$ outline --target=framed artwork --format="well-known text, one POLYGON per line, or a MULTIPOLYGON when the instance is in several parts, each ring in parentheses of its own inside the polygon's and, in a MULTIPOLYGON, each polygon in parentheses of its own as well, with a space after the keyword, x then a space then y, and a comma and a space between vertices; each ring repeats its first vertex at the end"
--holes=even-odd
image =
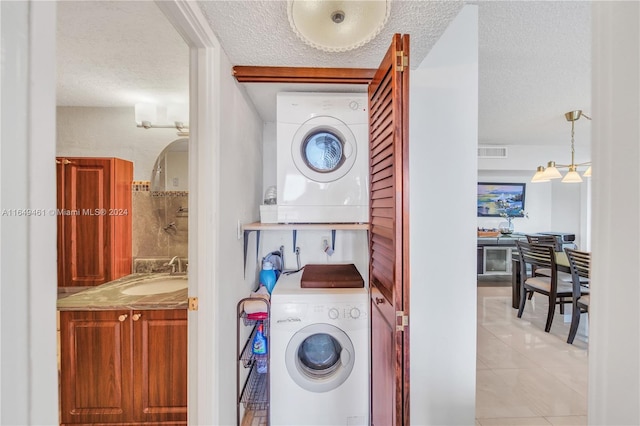
POLYGON ((477 189, 477 217, 504 217, 506 215, 512 217, 523 217, 525 204, 525 183, 489 183, 479 182, 477 189))

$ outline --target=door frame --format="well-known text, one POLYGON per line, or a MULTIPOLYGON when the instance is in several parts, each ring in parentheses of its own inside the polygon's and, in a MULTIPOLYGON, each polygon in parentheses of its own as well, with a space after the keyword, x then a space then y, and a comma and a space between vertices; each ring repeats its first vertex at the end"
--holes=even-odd
POLYGON ((220 89, 221 47, 197 3, 184 0, 155 1, 170 22, 182 36, 190 51, 190 77, 189 106, 190 110, 189 165, 189 181, 190 185, 188 250, 190 259, 189 278, 189 297, 198 297, 198 311, 188 311, 188 424, 218 424, 220 392, 216 382, 217 348, 223 344, 210 332, 217 327, 215 312, 218 281, 214 259, 218 258, 218 206, 220 179, 218 174, 220 158, 220 127, 219 123, 220 107, 219 95, 220 89))

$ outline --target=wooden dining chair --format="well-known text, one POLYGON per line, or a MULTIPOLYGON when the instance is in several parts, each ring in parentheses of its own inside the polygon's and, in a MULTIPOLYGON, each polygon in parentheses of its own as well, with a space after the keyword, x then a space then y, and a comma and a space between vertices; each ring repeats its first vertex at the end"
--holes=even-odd
MULTIPOLYGON (((531 244, 544 245, 549 245, 553 247, 556 252, 560 251, 558 241, 556 237, 552 235, 526 235, 527 242, 531 244)), ((558 280, 569 283, 571 282, 571 274, 562 271, 558 271, 558 280)), ((534 273, 536 275, 551 276, 551 271, 547 268, 535 268, 534 273)), ((561 309, 561 313, 564 313, 564 309, 561 309)))
POLYGON ((527 298, 531 299, 534 293, 538 293, 547 297, 549 304, 545 328, 545 332, 549 332, 552 324, 555 311, 556 304, 563 305, 571 300, 573 293, 572 284, 558 280, 558 273, 556 265, 554 248, 549 245, 542 245, 532 244, 517 240, 516 244, 518 248, 521 272, 520 275, 520 303, 517 316, 521 319, 527 298), (527 270, 535 271, 544 267, 550 271, 550 276, 537 275, 534 273, 528 273, 527 270))
POLYGON ((574 249, 565 248, 564 250, 567 256, 569 262, 572 278, 572 297, 573 303, 572 318, 567 343, 572 344, 576 335, 582 313, 588 313, 590 302, 589 286, 590 284, 590 272, 591 256, 590 252, 579 251, 574 249))
POLYGON ((558 241, 556 237, 552 235, 526 235, 527 242, 531 244, 544 245, 552 245, 555 251, 560 251, 558 241))

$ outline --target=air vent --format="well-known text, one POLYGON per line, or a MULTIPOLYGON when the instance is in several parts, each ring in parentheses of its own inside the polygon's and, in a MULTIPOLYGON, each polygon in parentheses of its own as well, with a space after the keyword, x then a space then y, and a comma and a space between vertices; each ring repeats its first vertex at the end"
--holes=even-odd
POLYGON ((478 146, 478 158, 507 158, 507 146, 478 146))

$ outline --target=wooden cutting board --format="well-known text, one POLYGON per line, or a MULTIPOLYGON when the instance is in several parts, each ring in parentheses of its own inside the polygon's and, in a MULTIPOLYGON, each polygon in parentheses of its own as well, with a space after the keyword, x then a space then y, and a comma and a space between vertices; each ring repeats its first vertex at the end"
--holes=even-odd
POLYGON ((301 288, 360 288, 364 287, 364 281, 354 264, 307 264, 304 268, 301 280, 301 288))

